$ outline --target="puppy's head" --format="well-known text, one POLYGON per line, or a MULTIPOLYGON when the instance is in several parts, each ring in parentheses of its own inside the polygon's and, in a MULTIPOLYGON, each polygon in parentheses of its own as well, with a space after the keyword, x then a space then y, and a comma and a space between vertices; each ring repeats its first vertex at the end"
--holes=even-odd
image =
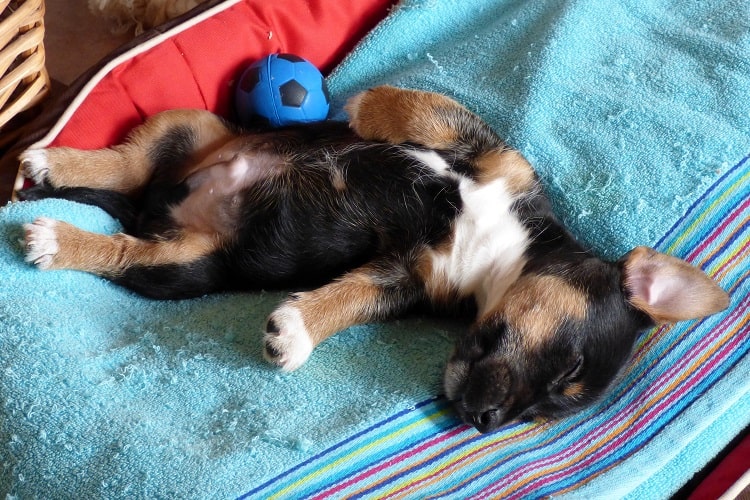
POLYGON ((639 246, 617 262, 612 263, 593 258, 548 265, 522 275, 494 307, 480 317, 467 335, 460 339, 446 369, 444 382, 446 393, 465 422, 474 426, 481 432, 489 432, 512 419, 559 418, 584 408, 599 398, 619 375, 628 360, 639 332, 653 325, 701 317, 726 309, 729 296, 701 271, 683 261, 639 246))

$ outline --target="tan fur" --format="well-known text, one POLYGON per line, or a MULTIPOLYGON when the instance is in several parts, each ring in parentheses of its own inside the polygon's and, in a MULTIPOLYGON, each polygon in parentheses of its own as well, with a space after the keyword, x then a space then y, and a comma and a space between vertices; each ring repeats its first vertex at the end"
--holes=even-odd
POLYGON ((342 192, 346 190, 347 186, 343 171, 337 168, 332 168, 331 173, 331 181, 333 186, 337 191, 342 192))
POLYGON ((114 190, 126 194, 135 193, 147 180, 145 167, 147 163, 145 156, 141 150, 124 145, 119 145, 111 148, 91 151, 84 151, 63 147, 46 149, 49 171, 47 175, 48 180, 56 186, 85 186, 94 188, 114 190), (83 165, 87 168, 70 168, 71 165, 83 165))
MULTIPOLYGON (((49 168, 47 175, 50 182, 57 187, 74 186, 82 186, 117 191, 128 195, 137 194, 150 180, 153 166, 149 157, 149 150, 177 123, 190 123, 195 134, 196 144, 194 159, 199 160, 234 138, 216 115, 206 111, 185 109, 167 111, 156 115, 134 130, 125 143, 104 149, 85 151, 65 147, 45 149, 46 158, 49 168), (75 168, 84 164, 86 168, 75 168)), ((190 163, 190 170, 182 173, 183 178, 205 165, 196 160, 190 163)))
POLYGON ((520 334, 523 341, 529 349, 535 349, 542 345, 552 337, 564 319, 569 318, 581 320, 585 318, 587 307, 587 299, 583 293, 569 285, 561 278, 549 275, 525 275, 511 286, 501 302, 497 311, 507 323, 510 329, 514 330, 520 334))
POLYGON ((624 283, 625 287, 630 293, 630 304, 649 315, 658 324, 670 323, 702 317, 726 309, 729 304, 729 295, 699 269, 677 258, 660 253, 648 247, 636 247, 626 256, 624 268, 625 272, 624 283), (656 282, 666 283, 660 286, 653 286, 656 282))
POLYGON ((527 192, 533 189, 536 184, 536 176, 531 166, 521 153, 513 149, 501 149, 486 153, 475 160, 475 164, 479 174, 478 178, 479 182, 486 183, 503 177, 506 181, 508 190, 514 194, 518 194, 527 192))
POLYGON ((146 28, 157 26, 192 9, 201 2, 198 0, 149 0, 147 4, 143 18, 143 27, 146 28))
POLYGON ((101 16, 112 23, 112 31, 116 33, 123 33, 135 26, 134 34, 138 35, 145 30, 159 25, 190 10, 204 0, 89 0, 89 10, 95 15, 101 16))
POLYGON ((166 264, 178 264, 192 262, 216 249, 219 242, 210 236, 194 233, 184 234, 172 240, 155 241, 138 239, 124 234, 106 235, 87 232, 65 222, 55 221, 53 226, 58 248, 49 265, 48 269, 76 269, 104 276, 115 276, 132 266, 150 266, 166 264))
POLYGON ((316 345, 337 332, 355 324, 374 319, 378 316, 378 305, 382 299, 382 289, 375 283, 364 268, 349 273, 334 282, 314 290, 297 294, 292 303, 300 312, 313 344, 316 345))
MULTIPOLYGON (((350 126, 363 138, 394 143, 413 142, 433 149, 450 150, 460 141, 457 123, 452 123, 448 115, 438 112, 440 110, 454 110, 469 113, 465 108, 453 100, 441 95, 382 86, 373 90, 359 94, 348 101, 345 108, 350 118, 350 126)), ((475 167, 478 174, 478 181, 484 183, 500 178, 505 178, 509 189, 512 193, 523 193, 533 189, 536 183, 536 176, 530 164, 519 152, 511 148, 502 148, 485 153, 475 160, 475 167)))
POLYGON ((463 109, 458 103, 444 96, 435 94, 410 91, 387 86, 382 86, 373 91, 362 93, 349 100, 345 107, 350 117, 350 124, 357 134, 366 139, 383 141, 394 143, 413 142, 434 149, 447 149, 453 146, 458 138, 457 131, 450 123, 446 123, 435 113, 435 109, 446 108, 463 109))
POLYGON ((426 295, 428 296, 433 303, 449 306, 457 301, 458 297, 458 291, 450 285, 447 278, 444 273, 438 273, 435 269, 433 263, 434 263, 436 254, 445 254, 450 253, 452 242, 450 238, 433 248, 426 248, 418 257, 415 270, 420 280, 424 285, 426 295))
POLYGON ((572 398, 581 397, 584 393, 585 388, 583 384, 579 382, 575 382, 567 385, 563 390, 563 395, 572 398))

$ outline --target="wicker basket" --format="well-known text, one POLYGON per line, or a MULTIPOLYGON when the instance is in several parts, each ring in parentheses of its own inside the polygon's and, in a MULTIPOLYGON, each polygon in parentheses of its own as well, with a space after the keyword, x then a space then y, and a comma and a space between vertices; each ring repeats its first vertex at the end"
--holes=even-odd
POLYGON ((17 114, 34 106, 46 95, 50 87, 50 81, 45 66, 45 55, 43 43, 44 33, 44 0, 0 0, 0 129, 17 114))

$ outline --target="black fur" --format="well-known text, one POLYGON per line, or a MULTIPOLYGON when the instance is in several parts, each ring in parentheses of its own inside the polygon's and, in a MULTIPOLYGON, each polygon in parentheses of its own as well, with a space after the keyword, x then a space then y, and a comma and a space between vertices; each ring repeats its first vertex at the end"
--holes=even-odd
MULTIPOLYGON (((352 126, 368 137, 396 143, 363 140, 342 123, 331 122, 273 130, 240 131, 207 113, 166 113, 155 118, 160 126, 144 126, 136 159, 146 156, 151 177, 135 198, 87 187, 40 186, 20 193, 26 200, 53 196, 98 205, 120 220, 128 233, 148 242, 132 246, 154 265, 130 264, 123 269, 88 268, 142 294, 157 299, 182 299, 225 290, 301 289, 273 312, 266 326, 263 351, 268 359, 289 370, 301 365, 316 344, 349 324, 391 318, 419 306, 475 314, 474 324, 459 340, 446 368, 445 391, 464 420, 486 433, 513 419, 558 418, 591 405, 620 376, 640 331, 654 323, 663 310, 639 296, 660 265, 700 288, 700 301, 675 289, 666 292, 695 305, 711 295, 711 306, 694 306, 676 319, 688 319, 720 310, 729 302, 725 293, 703 275, 650 249, 639 248, 636 273, 646 274, 633 291, 626 277, 634 265, 627 256, 618 262, 603 262, 576 241, 557 219, 530 166, 516 156, 506 160, 507 146, 481 119, 444 97, 383 87, 354 98, 355 112, 370 116, 364 125, 354 116, 352 126), (481 191, 482 196, 497 196, 500 218, 489 217, 491 231, 474 230, 484 222, 478 202, 462 200, 463 194, 481 191), (142 249, 166 241, 191 254, 155 259, 142 249), (192 118, 203 121, 222 139, 210 152, 192 118), (459 236, 470 240, 466 247, 454 244, 459 236), (430 266, 449 266, 451 274, 443 268, 434 273, 430 266), (474 258, 482 267, 463 266, 474 258), (450 256, 462 262, 444 264, 450 256)), ((39 250, 57 225, 26 225, 27 259, 45 265, 54 257, 39 250), (45 236, 35 241, 36 230, 45 236)), ((116 262, 126 250, 110 239, 104 246, 116 262)), ((53 149, 27 157, 28 167, 54 153, 53 149)))
POLYGON ((100 207, 111 216, 119 220, 126 232, 133 233, 137 231, 139 217, 141 209, 132 199, 123 194, 108 190, 83 187, 53 187, 47 184, 27 188, 19 192, 19 200, 29 201, 47 198, 59 198, 100 207))

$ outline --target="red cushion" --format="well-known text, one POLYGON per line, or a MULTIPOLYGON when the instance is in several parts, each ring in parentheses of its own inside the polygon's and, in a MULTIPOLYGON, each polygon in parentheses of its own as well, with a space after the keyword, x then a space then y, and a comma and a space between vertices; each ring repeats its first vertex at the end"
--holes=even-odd
POLYGON ((234 81, 248 64, 270 53, 289 52, 306 58, 327 73, 375 23, 384 17, 393 0, 355 0, 343 2, 336 0, 241 0, 187 29, 162 40, 150 49, 132 56, 104 75, 84 97, 51 145, 61 145, 87 149, 104 147, 122 141, 129 131, 147 117, 163 110, 183 107, 208 109, 224 116, 229 116, 234 81))

